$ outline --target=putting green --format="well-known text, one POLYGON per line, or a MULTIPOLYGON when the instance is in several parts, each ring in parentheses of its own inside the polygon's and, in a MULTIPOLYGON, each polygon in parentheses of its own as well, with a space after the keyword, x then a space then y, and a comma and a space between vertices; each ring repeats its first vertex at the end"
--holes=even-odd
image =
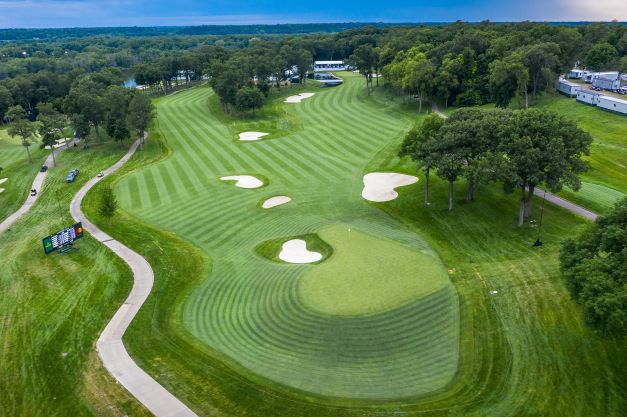
POLYGON ((432 251, 422 250, 411 250, 407 247, 391 240, 378 238, 346 225, 336 225, 325 229, 318 234, 333 247, 333 257, 305 274, 299 291, 305 305, 321 313, 331 315, 361 315, 377 313, 399 307, 408 302, 443 289, 450 283, 446 271, 438 257, 432 251))
POLYGON ((233 130, 222 117, 206 109, 214 98, 210 88, 198 88, 160 99, 157 103, 159 132, 164 135, 172 152, 168 158, 124 176, 115 187, 122 208, 144 221, 173 232, 197 245, 212 258, 212 271, 182 302, 181 326, 229 366, 259 384, 275 384, 320 396, 377 400, 392 400, 425 394, 445 387, 457 372, 459 344, 459 309, 456 291, 441 270, 431 248, 421 237, 361 197, 364 168, 391 141, 398 141, 412 123, 363 94, 363 78, 349 73, 344 84, 338 88, 312 89, 317 94, 296 105, 282 103, 283 97, 276 97, 272 106, 299 127, 271 140, 245 143, 233 140, 233 130), (351 270, 355 261, 346 251, 342 237, 330 235, 338 223, 368 233, 359 257, 380 251, 381 257, 406 255, 399 277, 386 277, 389 285, 380 282, 383 270, 374 266, 350 277, 356 292, 344 306, 325 304, 321 297, 340 281, 316 284, 323 276, 310 276, 314 271, 351 270), (277 263, 258 255, 259 246, 280 238, 321 232, 337 242, 340 253, 316 265, 277 263), (218 177, 250 172, 267 178, 267 187, 245 190, 224 184, 218 177), (274 195, 289 195, 293 201, 277 209, 263 210, 257 205, 262 198, 274 195), (412 285, 411 276, 429 276, 420 287, 412 285))

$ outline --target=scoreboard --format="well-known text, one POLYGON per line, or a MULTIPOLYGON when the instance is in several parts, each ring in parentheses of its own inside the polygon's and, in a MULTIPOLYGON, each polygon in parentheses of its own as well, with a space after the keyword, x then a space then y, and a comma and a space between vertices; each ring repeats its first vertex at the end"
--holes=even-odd
POLYGON ((65 229, 55 234, 45 237, 42 241, 44 249, 46 255, 58 249, 68 245, 72 244, 74 240, 78 239, 83 237, 83 232, 82 223, 80 222, 70 227, 65 229))

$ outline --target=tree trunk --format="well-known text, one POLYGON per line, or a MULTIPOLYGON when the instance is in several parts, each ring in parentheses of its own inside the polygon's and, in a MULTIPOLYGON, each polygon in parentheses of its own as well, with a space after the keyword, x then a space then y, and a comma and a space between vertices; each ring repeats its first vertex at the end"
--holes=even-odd
POLYGON ((29 163, 32 163, 32 158, 30 153, 29 148, 28 146, 24 146, 27 152, 28 157, 29 161, 29 163))
POLYGON ((469 201, 474 201, 474 197, 475 185, 473 182, 469 182, 468 185, 466 200, 466 201, 471 202, 469 201))
POLYGON ((379 75, 380 75, 377 71, 376 78, 376 86, 379 87, 379 75))
POLYGON ((528 109, 528 95, 527 88, 526 85, 524 90, 525 100, 525 109, 528 109))
POLYGON ((422 103, 423 99, 422 94, 419 94, 419 113, 422 113, 422 103))
POLYGON ((518 226, 522 226, 524 223, 525 203, 526 198, 525 197, 525 186, 521 186, 521 195, 520 204, 519 217, 518 226))
POLYGON ((525 219, 527 219, 531 216, 532 212, 533 199, 535 187, 535 185, 530 185, 529 184, 527 197, 525 205, 525 219))
POLYGON ((536 104, 536 100, 537 84, 537 76, 534 76, 533 81, 533 94, 532 96, 533 100, 532 100, 534 105, 536 104))
POLYGON ((369 79, 369 74, 368 76, 367 72, 365 76, 366 82, 367 95, 370 96, 370 92, 369 79))
POLYGON ((453 181, 449 181, 449 211, 453 209, 453 197, 454 187, 454 183, 453 181))
POLYGON ((428 205, 429 205, 429 183, 430 171, 430 167, 427 167, 426 169, 425 182, 425 204, 428 205))

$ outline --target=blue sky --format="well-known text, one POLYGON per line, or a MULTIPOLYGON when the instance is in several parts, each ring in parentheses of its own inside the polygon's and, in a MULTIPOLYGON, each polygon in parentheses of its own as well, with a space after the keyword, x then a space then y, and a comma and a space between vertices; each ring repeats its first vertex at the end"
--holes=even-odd
POLYGON ((601 3, 588 0, 393 0, 344 0, 336 1, 290 0, 286 1, 268 0, 241 0, 237 1, 215 0, 181 0, 177 1, 149 0, 0 0, 0 28, 15 27, 138 26, 169 25, 283 23, 339 22, 356 21, 415 22, 477 21, 488 19, 496 21, 542 20, 547 21, 610 20, 627 20, 627 0, 605 0, 601 3))

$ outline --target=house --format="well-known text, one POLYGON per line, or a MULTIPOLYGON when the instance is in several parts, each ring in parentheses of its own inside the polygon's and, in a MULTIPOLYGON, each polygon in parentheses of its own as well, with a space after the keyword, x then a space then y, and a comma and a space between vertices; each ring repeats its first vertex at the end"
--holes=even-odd
POLYGON ((624 100, 608 96, 600 96, 597 106, 602 109, 619 114, 627 115, 627 100, 624 100))
POLYGON ((600 89, 615 91, 621 88, 621 81, 617 73, 616 77, 608 76, 609 77, 603 76, 598 76, 592 81, 592 85, 597 88, 602 88, 600 89))
POLYGON ((596 92, 584 90, 579 90, 581 91, 577 91, 576 101, 596 106, 598 103, 598 101, 601 96, 601 94, 596 92))
POLYGON ((577 95, 577 91, 581 90, 582 86, 578 84, 570 82, 564 79, 559 79, 558 82, 557 86, 557 90, 561 93, 566 95, 569 97, 574 97, 577 95))
POLYGON ((618 78, 619 74, 619 73, 615 71, 610 71, 612 72, 593 72, 589 73, 584 76, 584 80, 588 83, 592 83, 593 82, 595 78, 602 77, 607 78, 614 79, 618 78))
POLYGON ((568 74, 568 78, 575 79, 580 79, 584 77, 585 73, 585 71, 580 69, 572 69, 568 74))
POLYGON ((314 61, 314 71, 342 71, 347 69, 347 65, 342 61, 314 61))

